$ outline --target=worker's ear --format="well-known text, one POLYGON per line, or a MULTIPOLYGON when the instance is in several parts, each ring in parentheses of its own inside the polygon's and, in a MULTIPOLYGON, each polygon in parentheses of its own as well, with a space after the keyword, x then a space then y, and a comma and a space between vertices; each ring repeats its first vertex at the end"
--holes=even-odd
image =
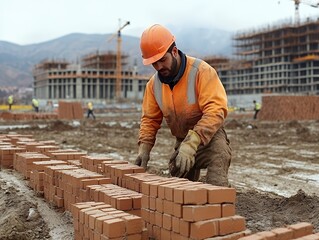
POLYGON ((172 53, 175 58, 178 56, 178 50, 176 46, 174 46, 172 50, 172 53))

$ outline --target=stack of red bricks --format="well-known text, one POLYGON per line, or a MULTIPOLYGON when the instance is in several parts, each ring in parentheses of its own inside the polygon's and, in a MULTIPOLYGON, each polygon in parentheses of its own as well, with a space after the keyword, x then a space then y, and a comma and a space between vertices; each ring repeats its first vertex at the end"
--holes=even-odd
POLYGON ((83 110, 82 106, 80 102, 69 102, 59 101, 58 114, 58 119, 65 119, 69 120, 76 119, 82 119, 83 117, 83 110))
POLYGON ((47 161, 51 158, 41 153, 35 152, 24 152, 22 153, 16 153, 13 160, 13 168, 17 171, 21 173, 26 179, 30 179, 31 171, 35 169, 34 168, 33 162, 42 161, 47 161))
POLYGON ((56 171, 57 183, 56 187, 61 189, 63 192, 63 200, 64 200, 63 204, 65 209, 71 211, 71 205, 75 203, 86 201, 88 195, 84 194, 80 194, 81 190, 86 190, 86 185, 85 181, 91 179, 95 179, 99 185, 104 184, 110 183, 110 179, 103 176, 103 175, 81 168, 76 168, 78 169, 60 170, 56 171))
POLYGON ((72 165, 64 164, 60 164, 62 165, 45 166, 44 168, 43 185, 43 191, 44 197, 46 201, 58 207, 63 209, 64 207, 64 189, 60 188, 59 185, 59 180, 58 175, 59 177, 59 171, 66 170, 75 169, 79 169, 79 167, 72 165))
POLYGON ((158 239, 204 239, 214 237, 228 236, 228 238, 237 239, 248 234, 245 225, 245 218, 235 214, 235 204, 236 192, 234 188, 219 187, 199 182, 192 182, 185 179, 160 177, 155 175, 145 173, 143 174, 132 174, 126 175, 126 183, 131 183, 127 187, 141 190, 142 195, 142 217, 146 224, 148 230, 149 236, 158 239))
POLYGON ((262 107, 257 119, 264 120, 281 120, 285 121, 290 120, 314 120, 319 119, 319 96, 264 96, 262 99, 262 107))
POLYGON ((124 239, 139 240, 145 240, 149 239, 146 229, 144 228, 144 224, 142 218, 138 216, 130 214, 114 208, 110 205, 103 202, 86 202, 74 204, 72 210, 72 214, 74 222, 75 239, 79 239, 118 240, 124 239))
POLYGON ((46 166, 52 166, 63 165, 68 164, 64 161, 58 160, 49 160, 47 161, 36 161, 32 163, 33 165, 32 169, 30 173, 30 180, 29 185, 32 189, 38 193, 43 193, 44 191, 44 171, 46 166))

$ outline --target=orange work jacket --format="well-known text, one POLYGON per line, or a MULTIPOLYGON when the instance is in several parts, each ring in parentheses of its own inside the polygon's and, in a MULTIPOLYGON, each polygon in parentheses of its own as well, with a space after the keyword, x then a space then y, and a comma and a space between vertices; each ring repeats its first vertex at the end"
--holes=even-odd
POLYGON ((155 73, 148 82, 145 90, 142 107, 142 115, 139 136, 139 143, 143 142, 153 145, 155 144, 156 136, 157 132, 160 128, 163 118, 164 117, 171 131, 172 135, 181 140, 185 138, 189 130, 191 129, 198 133, 204 146, 210 141, 218 129, 222 126, 227 115, 227 98, 225 90, 214 68, 202 60, 187 56, 186 67, 184 73, 181 78, 171 91, 168 84, 162 84, 155 73))

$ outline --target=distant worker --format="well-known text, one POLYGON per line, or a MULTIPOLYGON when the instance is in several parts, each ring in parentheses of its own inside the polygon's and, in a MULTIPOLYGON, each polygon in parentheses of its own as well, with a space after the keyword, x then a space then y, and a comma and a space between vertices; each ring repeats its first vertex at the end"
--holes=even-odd
POLYGON ((39 112, 39 103, 37 99, 35 98, 33 98, 32 101, 32 105, 35 111, 35 112, 39 112))
POLYGON ((156 24, 145 30, 141 36, 140 45, 144 65, 152 65, 157 72, 151 77, 146 86, 142 107, 142 114, 138 141, 139 149, 135 164, 146 168, 150 157, 150 153, 155 143, 157 133, 164 117, 171 131, 172 135, 176 138, 175 151, 170 158, 169 169, 171 176, 187 178, 192 181, 198 181, 200 177, 200 169, 207 169, 206 182, 215 185, 228 186, 228 171, 231 161, 231 147, 224 128, 224 122, 228 113, 226 92, 214 68, 202 60, 193 57, 187 56, 177 48, 174 37, 169 30, 160 25, 156 24))
POLYGON ((261 108, 261 104, 257 102, 254 100, 253 101, 254 105, 254 109, 255 113, 253 118, 256 119, 257 119, 257 116, 261 108))
POLYGON ((8 97, 8 101, 9 111, 11 111, 13 103, 13 96, 11 95, 8 97))
POLYGON ((87 118, 91 117, 90 116, 91 114, 94 120, 95 118, 95 116, 93 110, 93 103, 92 102, 88 102, 87 107, 88 108, 87 113, 87 118))

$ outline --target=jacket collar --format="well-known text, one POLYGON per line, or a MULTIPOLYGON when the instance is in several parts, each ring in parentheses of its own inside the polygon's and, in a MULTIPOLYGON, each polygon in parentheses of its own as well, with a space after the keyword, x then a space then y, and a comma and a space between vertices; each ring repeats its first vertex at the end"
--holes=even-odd
POLYGON ((178 72, 176 76, 172 77, 165 78, 158 73, 159 80, 163 83, 169 85, 172 90, 175 85, 176 85, 183 75, 185 71, 186 65, 186 56, 182 51, 178 50, 178 54, 180 55, 181 60, 181 64, 178 72))

